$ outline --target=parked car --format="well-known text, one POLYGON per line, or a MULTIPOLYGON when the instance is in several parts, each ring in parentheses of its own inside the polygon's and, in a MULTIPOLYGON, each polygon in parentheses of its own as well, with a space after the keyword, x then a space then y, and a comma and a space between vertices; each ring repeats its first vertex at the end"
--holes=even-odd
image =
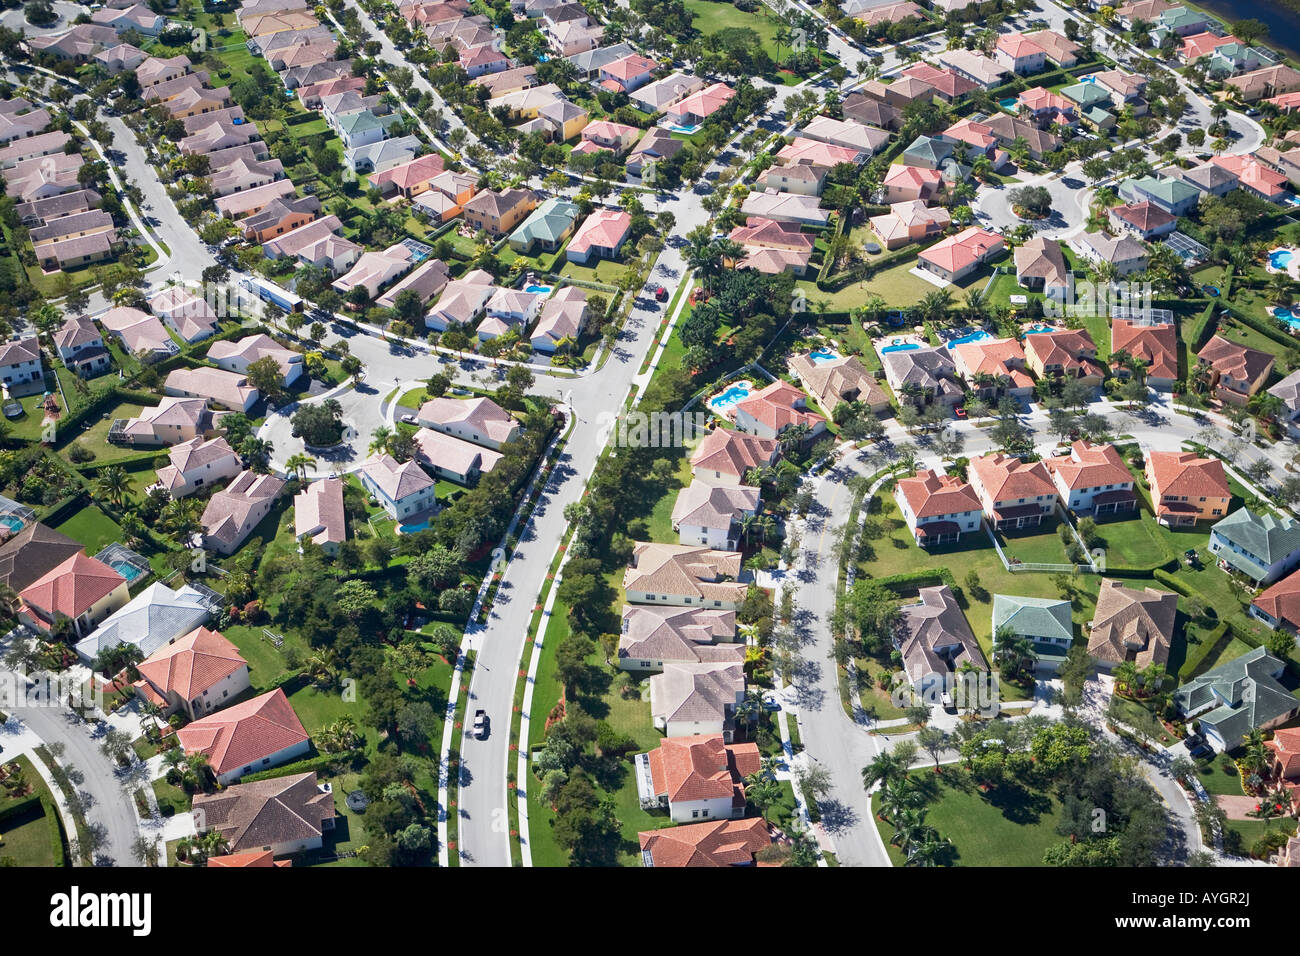
POLYGON ((413 425, 417 424, 417 416, 412 413, 402 414, 400 421, 403 423, 413 425))
POLYGON ((489 728, 489 721, 484 709, 478 709, 475 713, 473 726, 475 737, 480 740, 488 738, 489 728))
POLYGON ((662 285, 657 285, 654 291, 654 295, 657 301, 663 302, 668 300, 668 293, 666 288, 662 285))

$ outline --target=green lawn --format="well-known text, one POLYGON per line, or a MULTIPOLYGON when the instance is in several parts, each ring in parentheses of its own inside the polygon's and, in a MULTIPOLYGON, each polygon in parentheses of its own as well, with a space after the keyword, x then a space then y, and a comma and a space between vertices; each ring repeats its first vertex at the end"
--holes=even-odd
MULTIPOLYGON (((114 419, 130 419, 138 416, 145 406, 128 402, 124 402, 103 413, 99 419, 88 420, 82 431, 73 439, 95 455, 95 462, 105 462, 138 453, 141 449, 110 444, 107 439, 107 435, 114 419)), ((158 454, 165 454, 167 449, 161 448, 158 454)))
POLYGON ((1136 518, 1103 522, 1098 525, 1098 535, 1093 547, 1104 549, 1107 566, 1128 566, 1147 567, 1170 558, 1160 538, 1158 526, 1150 514, 1140 509, 1136 518))
MULTIPOLYGON (((761 5, 757 13, 747 13, 739 10, 730 3, 707 0, 685 0, 685 8, 693 15, 692 26, 705 37, 725 28, 741 27, 753 29, 760 37, 763 49, 775 61, 779 60, 775 40, 776 25, 771 18, 767 7, 761 5)), ((779 53, 780 57, 788 56, 791 51, 788 46, 783 46, 779 53)))
POLYGON ((1214 795, 1226 795, 1239 796, 1243 795, 1239 774, 1231 760, 1221 755, 1217 755, 1209 762, 1199 761, 1197 767, 1197 775, 1207 792, 1214 795))
POLYGON ((152 785, 162 817, 166 818, 179 814, 188 813, 193 799, 180 788, 167 783, 164 777, 154 781, 152 785))
MULTIPOLYGON (((956 766, 937 776, 928 770, 913 773, 912 777, 931 794, 926 822, 952 843, 956 851, 954 864, 958 866, 1041 866, 1044 851, 1065 839, 1054 831, 1062 819, 1058 802, 1049 794, 1012 784, 983 794, 956 766)), ((877 820, 880 834, 896 867, 905 864, 905 858, 889 841, 894 831, 889 822, 877 820)), ((879 792, 872 797, 873 814, 879 810, 879 792)))
POLYGON ((41 803, 34 803, 30 809, 4 821, 3 831, 0 835, 0 866, 11 865, 23 867, 53 867, 55 862, 51 833, 51 824, 41 803))
POLYGON ((598 259, 592 264, 582 264, 566 261, 559 271, 559 275, 572 279, 609 285, 617 285, 630 269, 626 263, 605 259, 598 259))
POLYGON ((1063 564, 1067 562, 1066 547, 1058 533, 1059 521, 1054 518, 1049 518, 1036 529, 998 532, 1000 542, 1009 559, 1016 558, 1025 563, 1063 564))
POLYGON ((1253 845, 1270 831, 1281 832, 1293 836, 1296 831, 1296 821, 1283 818, 1276 818, 1269 821, 1255 819, 1227 821, 1225 836, 1225 849, 1229 849, 1234 834, 1239 835, 1241 840, 1241 852, 1246 855, 1251 852, 1253 845))
POLYGON ((271 643, 264 639, 261 626, 231 625, 223 629, 222 634, 235 644, 241 655, 249 664, 251 685, 254 691, 263 692, 274 688, 276 679, 290 670, 284 659, 285 651, 294 646, 301 655, 306 651, 305 645, 296 635, 284 634, 285 644, 283 649, 278 649, 271 643))
POLYGON ((100 509, 94 505, 83 508, 54 529, 86 545, 87 554, 93 555, 108 545, 121 540, 122 535, 121 528, 100 509))

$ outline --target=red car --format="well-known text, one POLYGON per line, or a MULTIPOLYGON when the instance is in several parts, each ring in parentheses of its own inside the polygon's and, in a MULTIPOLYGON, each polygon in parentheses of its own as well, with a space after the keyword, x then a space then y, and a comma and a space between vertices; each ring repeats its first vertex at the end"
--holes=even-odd
POLYGON ((660 285, 655 288, 654 293, 656 300, 662 302, 668 300, 668 293, 665 287, 660 285))

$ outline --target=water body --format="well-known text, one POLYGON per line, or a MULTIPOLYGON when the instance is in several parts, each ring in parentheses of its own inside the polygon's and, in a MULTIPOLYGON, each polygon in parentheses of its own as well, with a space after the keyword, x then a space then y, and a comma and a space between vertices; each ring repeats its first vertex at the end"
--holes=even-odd
POLYGON ((1300 60, 1300 10, 1280 5, 1276 0, 1197 0, 1193 5, 1217 17, 1230 27, 1233 22, 1245 19, 1256 19, 1268 26, 1270 32, 1260 43, 1300 60))

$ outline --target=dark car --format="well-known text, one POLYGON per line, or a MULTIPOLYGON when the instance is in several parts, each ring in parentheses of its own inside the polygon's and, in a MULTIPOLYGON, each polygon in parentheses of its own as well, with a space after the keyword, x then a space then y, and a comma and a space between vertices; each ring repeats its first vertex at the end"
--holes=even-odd
POLYGON ((655 300, 662 302, 667 301, 668 295, 667 289, 662 285, 657 285, 654 291, 655 300))

